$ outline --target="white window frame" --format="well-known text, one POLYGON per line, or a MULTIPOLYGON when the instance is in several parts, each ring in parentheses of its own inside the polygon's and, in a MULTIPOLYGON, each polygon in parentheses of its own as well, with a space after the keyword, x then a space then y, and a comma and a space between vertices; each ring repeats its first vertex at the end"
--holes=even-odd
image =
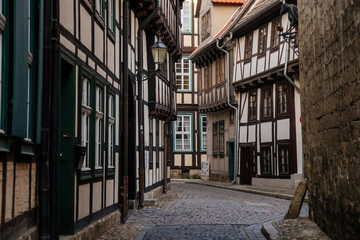
POLYGON ((178 92, 192 92, 192 61, 187 57, 183 57, 180 62, 179 62, 175 64, 176 74, 176 84, 178 92), (185 79, 186 75, 188 78, 188 88, 185 88, 185 79), (185 64, 188 64, 188 68, 185 68, 185 64), (178 77, 180 81, 180 84, 178 84, 178 77), (186 72, 186 69, 188 69, 188 72, 186 72), (185 62, 188 61, 188 63, 185 62))
POLYGON ((96 88, 96 106, 95 127, 95 169, 102 169, 102 165, 103 165, 102 161, 103 157, 102 144, 103 122, 103 88, 97 85, 96 88))
POLYGON ((81 170, 90 170, 89 151, 90 122, 90 118, 92 110, 90 103, 91 84, 90 80, 84 77, 83 76, 82 85, 82 115, 81 140, 81 144, 86 147, 86 154, 81 170))
POLYGON ((183 3, 183 8, 181 12, 182 31, 182 34, 191 34, 193 33, 192 24, 193 24, 192 19, 192 0, 185 0, 183 3), (187 29, 184 29, 185 23, 185 19, 188 19, 188 23, 189 25, 187 29), (185 10, 188 10, 188 14, 185 14, 185 10))
POLYGON ((178 114, 177 116, 177 120, 174 124, 174 152, 192 152, 193 150, 193 141, 192 137, 193 133, 192 126, 192 115, 191 113, 189 114, 178 114), (189 142, 189 148, 185 148, 185 136, 188 136, 189 142), (181 136, 180 141, 181 141, 180 148, 179 146, 178 148, 179 144, 177 144, 177 136, 181 136), (188 130, 187 130, 185 125, 184 124, 185 119, 188 119, 188 130))
POLYGON ((114 107, 115 99, 113 95, 109 95, 108 98, 108 164, 108 168, 115 168, 114 149, 114 139, 115 117, 115 111, 114 107))
POLYGON ((200 151, 202 152, 206 152, 207 150, 207 115, 203 114, 201 114, 200 117, 200 140, 201 138, 200 145, 200 151), (205 127, 204 125, 205 122, 205 127))

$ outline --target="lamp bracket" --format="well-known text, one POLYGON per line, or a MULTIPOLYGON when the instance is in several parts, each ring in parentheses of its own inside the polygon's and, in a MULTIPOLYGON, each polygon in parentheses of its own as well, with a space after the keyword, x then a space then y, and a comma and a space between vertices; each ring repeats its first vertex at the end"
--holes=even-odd
POLYGON ((139 69, 135 71, 138 73, 136 73, 136 77, 137 81, 146 81, 150 79, 152 77, 158 73, 160 73, 160 69, 152 70, 139 69))

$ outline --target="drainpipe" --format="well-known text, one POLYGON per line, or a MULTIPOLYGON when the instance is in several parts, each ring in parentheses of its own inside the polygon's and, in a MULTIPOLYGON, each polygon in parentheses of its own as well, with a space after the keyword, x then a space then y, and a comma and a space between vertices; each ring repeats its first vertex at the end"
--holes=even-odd
POLYGON ((122 194, 120 199, 122 203, 120 206, 121 210, 121 221, 124 222, 127 220, 128 214, 128 186, 129 178, 128 174, 129 158, 129 147, 128 143, 129 139, 129 131, 128 129, 129 125, 128 121, 129 113, 129 96, 128 65, 128 31, 129 21, 128 12, 129 0, 124 0, 123 5, 123 67, 123 72, 122 76, 123 86, 123 120, 122 133, 123 157, 121 173, 122 177, 122 186, 120 187, 120 191, 122 194))
POLYGON ((217 45, 216 43, 217 48, 224 52, 226 54, 227 60, 226 74, 227 80, 227 104, 232 108, 235 110, 235 117, 236 119, 235 124, 235 128, 234 155, 234 180, 231 182, 235 183, 236 181, 237 158, 237 153, 238 131, 238 108, 231 104, 230 99, 230 56, 229 51, 225 50, 224 47, 232 40, 233 34, 234 33, 230 32, 230 36, 228 40, 221 46, 220 45, 220 39, 217 39, 217 45))
MULTIPOLYGON (((170 99, 169 103, 170 109, 170 113, 168 117, 166 119, 164 125, 164 152, 164 167, 163 165, 164 176, 163 193, 166 193, 168 189, 167 188, 167 170, 168 152, 170 148, 168 144, 168 142, 170 138, 169 131, 170 133, 170 124, 173 112, 172 105, 173 98, 172 97, 173 95, 171 89, 172 89, 174 76, 173 72, 173 68, 174 64, 170 64, 169 69, 169 77, 171 72, 172 73, 172 77, 170 78, 169 91, 169 95, 170 99)), ((174 58, 173 57, 177 51, 177 48, 170 53, 169 57, 170 61, 174 58)))
POLYGON ((287 74, 288 62, 288 57, 290 49, 289 48, 289 43, 286 43, 285 60, 284 72, 284 76, 288 81, 297 91, 298 92, 300 93, 300 89, 299 88, 294 82, 287 74))
MULTIPOLYGON (((43 47, 43 68, 40 70, 40 58, 39 61, 39 75, 44 78, 44 99, 40 104, 43 104, 44 114, 42 115, 40 155, 39 164, 39 235, 39 239, 44 240, 50 239, 50 221, 51 217, 50 206, 50 168, 49 164, 50 160, 50 147, 49 143, 50 139, 50 120, 47 114, 50 106, 49 101, 51 97, 50 93, 51 67, 51 54, 52 50, 51 45, 51 18, 52 8, 51 10, 52 1, 46 1, 40 0, 40 14, 39 25, 41 33, 40 34, 39 50, 43 47), (44 73, 40 73, 41 70, 44 73)), ((42 55, 40 55, 41 51, 39 51, 39 57, 42 55)))
MULTIPOLYGON (((144 207, 144 201, 145 179, 145 174, 144 151, 144 117, 143 98, 142 94, 143 90, 142 83, 142 75, 139 80, 141 81, 137 81, 138 85, 138 113, 139 121, 138 128, 139 150, 139 207, 144 207)), ((154 11, 149 15, 139 27, 137 34, 138 34, 138 69, 140 76, 143 70, 143 31, 149 24, 153 19, 157 13, 160 8, 160 0, 158 0, 155 7, 154 11)))

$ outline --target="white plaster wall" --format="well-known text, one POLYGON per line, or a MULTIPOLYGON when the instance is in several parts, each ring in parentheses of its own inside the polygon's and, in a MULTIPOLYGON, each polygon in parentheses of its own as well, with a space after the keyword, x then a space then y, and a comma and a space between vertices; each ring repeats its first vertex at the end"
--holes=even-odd
POLYGON ((92 30, 91 29, 91 24, 88 24, 92 21, 90 16, 87 11, 84 7, 80 5, 80 31, 81 43, 85 45, 90 51, 92 42, 91 37, 92 30))
POLYGON ((89 215, 90 202, 90 186, 89 184, 79 185, 79 198, 78 215, 78 219, 81 219, 89 215))
MULTIPOLYGON (((100 59, 101 62, 103 62, 104 56, 103 57, 104 49, 104 42, 103 35, 104 37, 104 32, 100 26, 95 22, 94 27, 95 35, 94 39, 95 43, 94 45, 95 49, 95 56, 100 59)), ((89 22, 88 24, 90 25, 89 22)))
POLYGON ((290 119, 285 119, 281 120, 278 120, 277 123, 277 139, 280 140, 285 140, 290 139, 290 119))
POLYGON ((251 125, 250 124, 249 129, 248 138, 249 136, 248 141, 249 142, 255 142, 256 138, 256 125, 251 125))
MULTIPOLYGON (((92 211, 93 213, 98 211, 101 210, 102 205, 101 207, 102 190, 102 183, 101 181, 99 182, 93 183, 93 194, 92 199, 93 197, 92 207, 92 211)), ((81 205, 81 202, 79 202, 79 205, 81 205)))
POLYGON ((267 142, 272 142, 272 122, 265 122, 267 123, 262 123, 260 124, 261 128, 261 141, 262 143, 267 142))
POLYGON ((60 24, 66 28, 71 34, 74 34, 74 1, 72 0, 61 0, 60 2, 59 0, 59 5, 60 11, 59 9, 60 17, 60 24))

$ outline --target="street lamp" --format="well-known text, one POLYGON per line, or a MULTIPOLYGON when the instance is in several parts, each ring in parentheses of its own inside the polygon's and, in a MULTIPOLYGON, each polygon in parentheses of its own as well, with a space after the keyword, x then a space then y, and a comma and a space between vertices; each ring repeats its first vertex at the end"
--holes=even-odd
MULTIPOLYGON (((154 63, 159 65, 163 64, 165 60, 165 56, 167 51, 167 47, 165 45, 161 40, 160 34, 158 34, 158 41, 151 46, 151 51, 154 63)), ((152 77, 152 76, 160 71, 159 69, 155 70, 150 70, 138 69, 138 73, 137 77, 139 81, 145 81, 152 77)))

